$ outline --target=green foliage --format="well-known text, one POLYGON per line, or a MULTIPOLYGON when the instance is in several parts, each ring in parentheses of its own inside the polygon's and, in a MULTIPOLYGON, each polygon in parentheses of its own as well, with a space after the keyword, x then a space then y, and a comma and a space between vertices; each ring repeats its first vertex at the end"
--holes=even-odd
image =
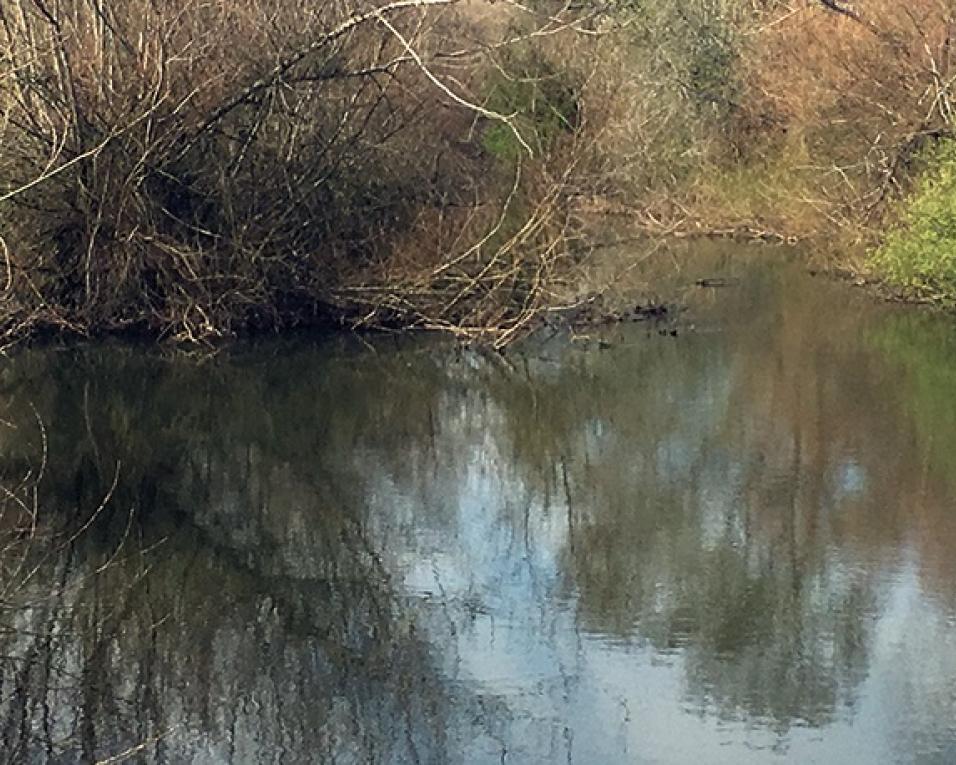
MULTIPOLYGON (((536 56, 515 57, 508 65, 508 75, 501 74, 492 81, 486 104, 488 108, 502 114, 514 116, 514 125, 539 155, 551 151, 560 137, 573 131, 578 121, 578 105, 577 92, 566 73, 557 73, 549 63, 536 56)), ((486 127, 481 138, 483 148, 494 157, 501 159, 514 159, 523 150, 511 127, 496 121, 486 127)))
POLYGON ((912 295, 956 306, 956 141, 947 141, 922 154, 926 169, 920 182, 914 192, 903 204, 898 225, 890 230, 883 243, 871 256, 870 263, 874 270, 891 284, 912 295))

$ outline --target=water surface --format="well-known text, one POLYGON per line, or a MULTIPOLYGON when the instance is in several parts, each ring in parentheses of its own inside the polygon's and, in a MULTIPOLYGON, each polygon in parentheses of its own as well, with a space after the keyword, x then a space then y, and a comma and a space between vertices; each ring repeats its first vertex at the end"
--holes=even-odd
MULTIPOLYGON (((499 357, 428 339, 304 339, 258 343, 205 359, 167 357, 152 350, 109 345, 26 352, 0 370, 0 466, 8 482, 34 471, 16 496, 38 509, 34 538, 19 569, 5 561, 0 596, 0 762, 295 763, 321 762, 614 763, 952 763, 956 759, 956 327, 950 319, 897 310, 786 265, 756 267, 751 256, 707 263, 727 286, 688 290, 689 307, 676 324, 609 327, 599 339, 555 337, 499 357)), ((23 521, 8 497, 3 532, 23 521)), ((696 267, 686 264, 680 278, 692 286, 696 267)))

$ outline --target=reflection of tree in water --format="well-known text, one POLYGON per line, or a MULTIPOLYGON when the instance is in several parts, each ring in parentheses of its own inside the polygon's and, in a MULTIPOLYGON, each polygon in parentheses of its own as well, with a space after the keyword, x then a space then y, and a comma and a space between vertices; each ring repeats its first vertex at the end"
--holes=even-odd
POLYGON ((952 551, 952 541, 956 534, 956 514, 951 512, 952 498, 946 494, 939 496, 938 485, 948 483, 956 473, 956 398, 952 395, 956 384, 956 342, 951 321, 946 317, 906 313, 886 322, 869 327, 864 339, 884 360, 886 374, 893 377, 902 393, 903 406, 911 417, 918 437, 905 447, 914 451, 914 461, 918 460, 920 483, 909 478, 906 488, 910 497, 908 504, 912 524, 919 529, 922 567, 921 573, 927 587, 939 595, 944 595, 951 608, 956 609, 956 558, 952 551))
POLYGON ((15 616, 3 649, 9 658, 4 667, 3 761, 92 761, 163 736, 144 750, 158 761, 269 761, 282 750, 301 762, 306 755, 327 761, 345 754, 359 761, 404 761, 440 757, 446 746, 442 726, 443 694, 410 622, 400 619, 386 582, 377 577, 343 528, 325 527, 343 542, 337 557, 327 560, 335 579, 297 573, 265 575, 246 564, 219 539, 212 545, 191 527, 192 542, 172 528, 172 540, 147 556, 131 555, 97 575, 93 572, 102 556, 86 541, 49 570, 56 584, 49 590, 36 585, 21 594, 33 602, 15 616))
MULTIPOLYGON (((70 508, 92 507, 109 483, 100 469, 124 453, 137 456, 123 461, 120 484, 100 519, 63 554, 48 563, 7 612, 2 680, 2 762, 93 761, 148 743, 137 755, 156 762, 270 762, 283 753, 293 761, 444 761, 455 744, 446 737, 445 722, 454 715, 424 643, 416 634, 414 615, 402 606, 351 498, 330 495, 329 470, 316 446, 329 436, 320 417, 299 428, 294 419, 270 431, 268 421, 303 402, 267 398, 256 380, 212 408, 201 398, 203 371, 176 381, 149 368, 115 366, 115 358, 102 369, 74 367, 71 379, 57 379, 59 367, 41 371, 48 384, 29 391, 50 426, 51 444, 44 508, 57 508, 51 523, 70 525, 70 508), (179 407, 152 406, 178 391, 179 407), (125 386, 107 383, 118 369, 126 369, 125 386), (97 572, 126 535, 126 540, 110 565, 97 572), (201 399, 181 397, 190 385, 201 399), (125 534, 130 507, 134 523, 125 534)), ((22 440, 12 445, 10 464, 19 464, 28 450, 22 440)), ((205 388, 223 396, 227 390, 215 381, 205 388)))
MULTIPOLYGON (((761 720, 780 730, 795 724, 824 725, 850 704, 867 673, 873 628, 881 610, 879 576, 892 562, 906 524, 907 497, 927 488, 915 484, 921 474, 916 456, 899 448, 910 427, 889 404, 897 393, 879 355, 858 345, 858 316, 844 306, 836 312, 813 290, 785 290, 773 299, 779 310, 754 316, 753 324, 726 337, 686 337, 681 344, 643 343, 625 353, 593 353, 568 360, 557 374, 544 367, 523 386, 505 383, 497 400, 509 402, 510 437, 522 446, 515 451, 561 486, 561 464, 567 464, 574 533, 567 560, 579 595, 579 617, 589 630, 652 644, 658 651, 679 655, 691 704, 727 716, 761 720)), ((747 293, 727 308, 735 322, 749 322, 746 305, 761 303, 747 293)), ((771 279, 756 288, 776 292, 781 286, 771 279)))

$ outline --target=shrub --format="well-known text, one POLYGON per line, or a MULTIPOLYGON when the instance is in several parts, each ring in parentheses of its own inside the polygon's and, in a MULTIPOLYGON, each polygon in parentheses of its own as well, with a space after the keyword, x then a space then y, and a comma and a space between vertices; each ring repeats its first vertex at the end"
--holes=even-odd
POLYGON ((871 267, 889 282, 914 296, 944 302, 951 305, 956 304, 956 141, 945 141, 934 148, 924 151, 922 158, 926 171, 912 194, 901 203, 898 223, 890 230, 881 246, 875 251, 870 260, 871 267))
POLYGON ((456 328, 508 337, 548 300, 544 275, 560 254, 567 218, 561 195, 569 180, 569 153, 550 152, 573 105, 556 69, 531 59, 509 89, 489 51, 506 54, 510 44, 499 22, 512 12, 451 0, 437 10, 410 1, 303 6, 272 0, 240 0, 230 3, 134 0, 105 6, 98 0, 60 0, 51 7, 26 0, 8 0, 0 16, 0 211, 5 299, 0 306, 0 334, 46 325, 84 333, 135 329, 192 340, 212 339, 254 328, 274 329, 323 317, 370 324, 456 328), (515 129, 537 133, 534 162, 508 149, 515 129), (475 104, 490 91, 498 102, 523 113, 505 118, 475 104), (520 160, 519 188, 512 190, 513 166, 520 160))

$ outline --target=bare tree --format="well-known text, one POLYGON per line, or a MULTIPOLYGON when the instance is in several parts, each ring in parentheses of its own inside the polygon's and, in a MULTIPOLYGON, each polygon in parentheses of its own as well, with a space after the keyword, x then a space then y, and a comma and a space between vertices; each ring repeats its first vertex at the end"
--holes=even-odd
POLYGON ((566 5, 543 12, 512 2, 499 4, 438 0, 336 3, 315 10, 257 0, 214 6, 191 0, 158 6, 145 0, 106 7, 97 0, 11 0, 0 8, 0 45, 7 74, 0 83, 0 233, 8 298, 0 318, 7 338, 45 326, 86 333, 104 330, 141 329, 201 342, 256 326, 276 327, 332 316, 362 327, 389 324, 446 330, 503 344, 520 335, 565 291, 556 280, 569 262, 567 196, 588 146, 581 120, 565 119, 561 133, 541 143, 539 99, 496 98, 508 81, 508 58, 541 39, 595 34, 586 22, 597 14, 566 5))

